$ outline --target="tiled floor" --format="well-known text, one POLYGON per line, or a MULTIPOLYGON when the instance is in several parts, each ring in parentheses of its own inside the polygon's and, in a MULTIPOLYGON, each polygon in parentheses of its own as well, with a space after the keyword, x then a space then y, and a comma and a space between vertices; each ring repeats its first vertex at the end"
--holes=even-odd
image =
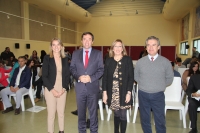
MULTIPOLYGON (((0 133, 47 133, 47 113, 46 109, 38 113, 34 113, 26 111, 21 113, 20 115, 14 115, 14 111, 6 114, 1 114, 0 112, 0 133)), ((71 111, 75 110, 76 108, 75 92, 72 88, 68 93, 67 98, 65 116, 65 133, 78 133, 77 126, 77 116, 71 114, 71 111)), ((167 133, 188 133, 190 129, 189 128, 183 129, 183 125, 181 120, 179 120, 179 115, 178 111, 168 110, 167 113, 166 119, 167 133)), ((112 133, 114 132, 113 127, 114 129, 113 115, 110 120, 111 121, 101 121, 99 115, 99 133, 112 133)), ((139 113, 138 113, 136 121, 136 124, 132 123, 133 113, 132 111, 132 114, 130 118, 131 122, 127 124, 127 133, 142 133, 142 129, 141 129, 139 113)), ((31 107, 32 106, 30 101, 28 97, 26 100, 25 98, 25 107, 26 109, 31 107)), ((37 103, 35 104, 38 106, 46 106, 45 101, 44 99, 37 103)), ((55 133, 59 132, 58 125, 57 121, 56 119, 55 126, 55 133)), ((106 119, 107 115, 105 109, 104 112, 104 119, 106 119)), ((200 115, 198 115, 198 119, 199 121, 198 126, 200 126, 200 115)), ((155 133, 155 128, 153 124, 152 125, 152 129, 154 133, 155 133)), ((187 128, 188 126, 188 114, 187 116, 187 128)), ((89 133, 89 129, 87 132, 89 133)))

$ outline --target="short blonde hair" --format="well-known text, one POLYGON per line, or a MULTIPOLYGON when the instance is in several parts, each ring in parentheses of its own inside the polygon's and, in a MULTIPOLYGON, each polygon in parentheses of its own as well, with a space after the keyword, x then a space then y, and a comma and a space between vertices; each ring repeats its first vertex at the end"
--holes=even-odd
POLYGON ((63 44, 61 40, 57 38, 53 38, 50 43, 49 52, 50 58, 53 58, 54 57, 52 47, 51 49, 53 41, 58 41, 59 43, 62 47, 60 53, 61 58, 65 58, 66 56, 64 50, 63 44))
POLYGON ((113 49, 116 43, 119 42, 122 44, 122 50, 123 48, 122 55, 123 56, 127 56, 127 52, 126 51, 125 46, 122 42, 122 40, 118 39, 116 39, 112 44, 109 51, 109 57, 114 57, 115 53, 114 55, 113 49))

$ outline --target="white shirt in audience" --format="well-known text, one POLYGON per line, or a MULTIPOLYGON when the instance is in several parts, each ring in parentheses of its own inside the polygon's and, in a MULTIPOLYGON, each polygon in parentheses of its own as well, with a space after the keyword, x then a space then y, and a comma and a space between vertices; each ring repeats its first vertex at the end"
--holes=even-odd
POLYGON ((17 76, 15 86, 18 86, 19 84, 22 71, 25 69, 26 65, 24 67, 20 68, 19 67, 19 72, 17 76))

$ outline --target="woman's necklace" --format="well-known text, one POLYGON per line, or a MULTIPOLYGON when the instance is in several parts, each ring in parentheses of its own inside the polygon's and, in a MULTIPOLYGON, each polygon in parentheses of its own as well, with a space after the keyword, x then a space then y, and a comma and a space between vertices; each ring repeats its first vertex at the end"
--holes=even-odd
POLYGON ((120 56, 116 57, 115 55, 114 60, 118 61, 122 59, 123 56, 120 56))

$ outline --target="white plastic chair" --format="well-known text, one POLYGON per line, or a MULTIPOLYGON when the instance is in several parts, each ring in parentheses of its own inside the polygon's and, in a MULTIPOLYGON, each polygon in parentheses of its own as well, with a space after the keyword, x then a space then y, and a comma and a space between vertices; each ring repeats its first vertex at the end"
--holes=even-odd
POLYGON ((165 93, 164 91, 165 95, 165 116, 166 114, 167 109, 177 110, 181 110, 182 117, 183 121, 183 127, 186 128, 186 126, 185 111, 184 106, 181 101, 181 93, 182 89, 181 82, 181 78, 179 77, 174 77, 174 79, 171 85, 167 87, 166 88, 165 93))
POLYGON ((104 120, 103 107, 103 103, 102 99, 99 99, 98 104, 99 104, 99 108, 100 112, 101 120, 104 120))
POLYGON ((136 121, 137 114, 139 105, 138 96, 138 84, 136 88, 137 89, 135 95, 135 102, 134 106, 135 104, 134 110, 133 119, 133 123, 137 122, 136 121))
POLYGON ((189 69, 187 68, 178 68, 178 72, 179 72, 181 76, 181 78, 185 70, 189 69))
MULTIPOLYGON (((24 97, 25 95, 29 95, 31 101, 33 106, 35 106, 34 98, 32 88, 32 79, 31 77, 30 84, 31 82, 30 86, 29 91, 26 93, 22 95, 21 105, 22 111, 25 111, 24 101, 24 97)), ((13 97, 16 103, 16 94, 13 94, 9 95, 10 102, 11 101, 11 97, 13 97)))

